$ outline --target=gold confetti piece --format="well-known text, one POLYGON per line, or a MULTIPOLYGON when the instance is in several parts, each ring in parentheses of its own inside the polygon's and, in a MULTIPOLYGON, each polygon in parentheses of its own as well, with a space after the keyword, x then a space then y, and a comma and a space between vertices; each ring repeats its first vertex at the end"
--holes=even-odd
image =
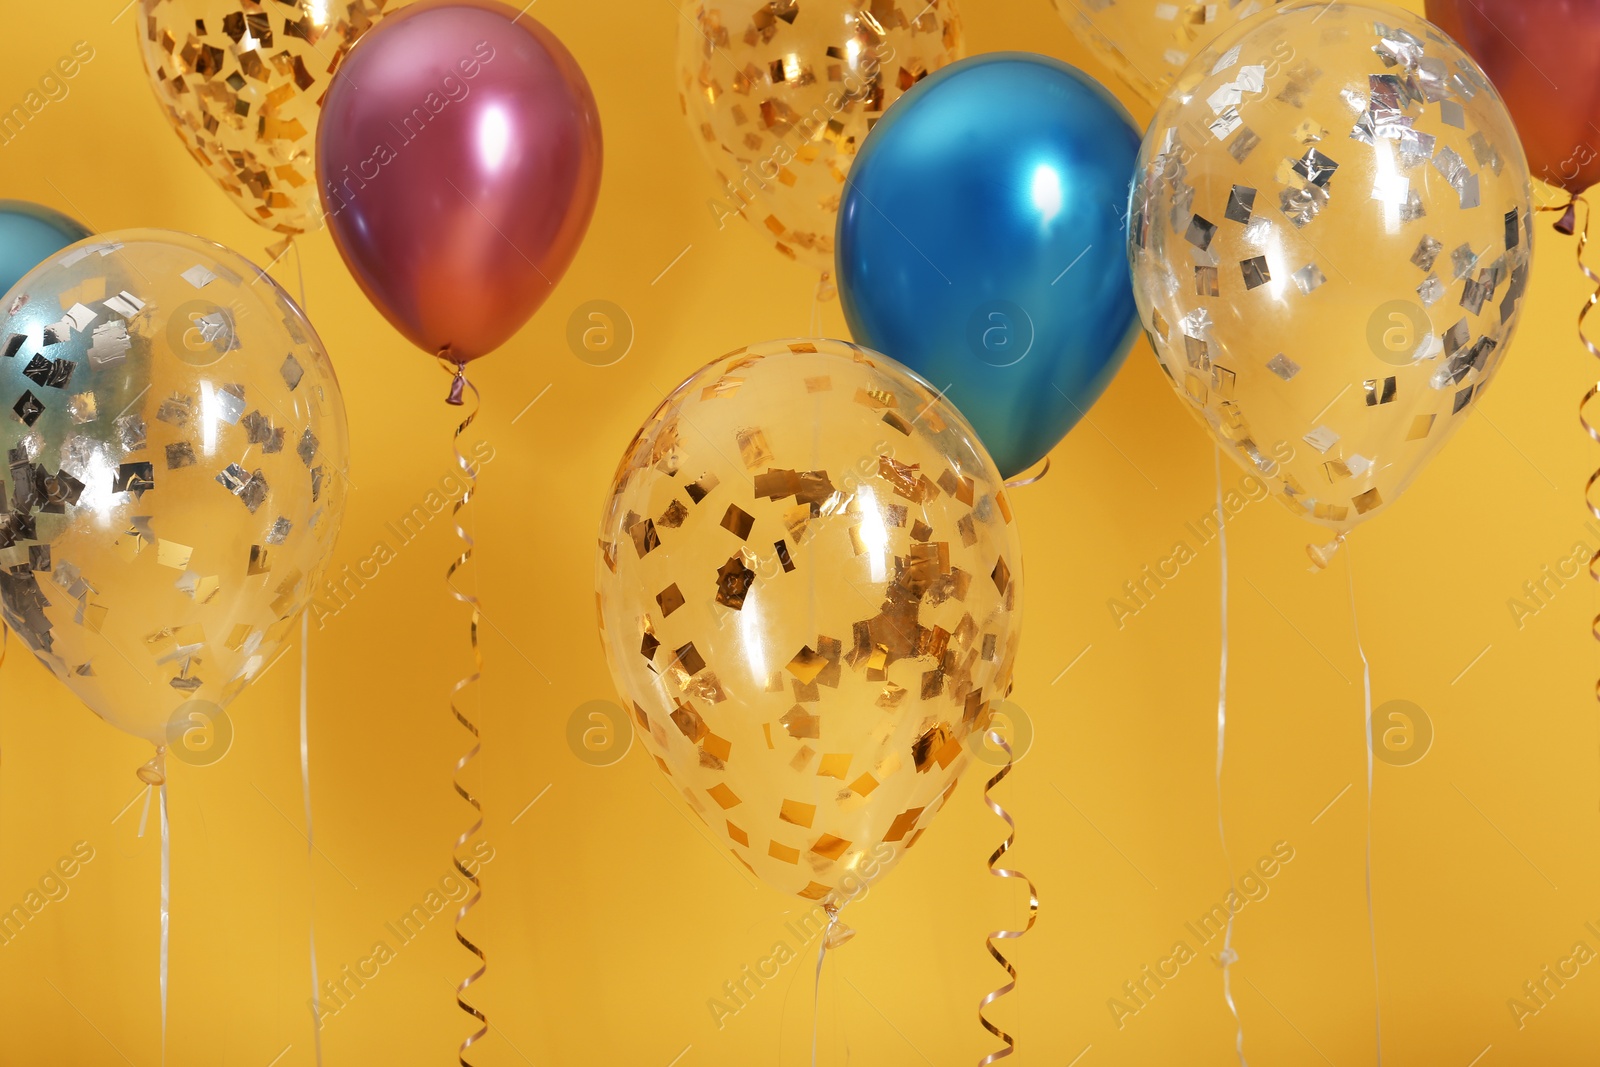
POLYGON ((811 847, 810 851, 830 860, 839 860, 850 847, 853 842, 830 834, 823 834, 811 847))
POLYGON ((1374 487, 1352 498, 1351 502, 1358 512, 1363 514, 1380 506, 1383 502, 1378 489, 1374 487))
POLYGON ((739 844, 748 847, 749 843, 748 836, 744 830, 730 821, 726 821, 726 831, 729 838, 739 844))
POLYGON ((826 666, 828 661, 808 645, 798 651, 787 665, 787 670, 803 684, 810 685, 826 666))
POLYGON ((779 817, 781 821, 808 828, 812 826, 816 813, 816 805, 785 799, 780 806, 779 817))
POLYGON ((664 618, 669 616, 686 602, 676 583, 657 594, 656 600, 664 618))
POLYGON ((736 437, 741 458, 746 469, 753 470, 770 465, 773 458, 764 432, 758 428, 747 428, 737 431, 736 437))
POLYGON ((714 734, 707 734, 702 742, 702 746, 705 751, 720 761, 724 762, 728 761, 731 755, 731 742, 714 734))
POLYGON ((869 772, 862 775, 850 784, 850 789, 862 798, 868 796, 878 787, 879 783, 869 772))
POLYGON ((689 705, 679 704, 671 714, 671 718, 685 737, 692 743, 698 743, 706 736, 709 731, 699 714, 689 705))
POLYGON ((891 843, 901 841, 908 832, 912 830, 924 810, 922 806, 904 811, 894 819, 884 837, 884 841, 891 843))
POLYGON ((773 858, 785 863, 798 864, 800 854, 798 849, 781 843, 774 840, 769 842, 768 854, 773 858))
POLYGON ((158 545, 158 562, 163 566, 169 567, 180 570, 186 570, 193 551, 192 547, 167 540, 161 540, 158 545))
POLYGON ((797 891, 798 895, 808 900, 821 900, 832 892, 832 887, 811 880, 805 888, 797 891))
POLYGON ((842 781, 847 777, 853 757, 851 753, 828 753, 823 755, 816 772, 818 776, 832 777, 842 781))
POLYGON ((800 705, 796 705, 778 721, 790 738, 803 738, 816 739, 819 735, 819 718, 809 713, 800 705))
MULTIPOLYGON (((708 795, 724 810, 731 808, 740 804, 742 800, 724 783, 718 783, 707 790, 708 795)), ((667 769, 663 760, 662 762, 663 769, 667 769)))
POLYGON ((754 517, 734 504, 729 504, 720 524, 724 528, 742 540, 747 538, 753 526, 754 517))

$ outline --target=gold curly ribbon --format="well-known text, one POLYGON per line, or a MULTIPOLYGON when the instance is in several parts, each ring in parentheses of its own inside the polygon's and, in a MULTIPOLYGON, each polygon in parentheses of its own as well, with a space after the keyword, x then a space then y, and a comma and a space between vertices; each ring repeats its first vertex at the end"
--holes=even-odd
POLYGON ((1009 981, 984 996, 980 1001, 978 1015, 981 1024, 989 1033, 1005 1042, 1006 1048, 989 1054, 979 1061, 979 1067, 985 1067, 1013 1054, 1016 1043, 1015 1038, 991 1023, 984 1015, 984 1008, 1015 989, 1017 982, 1017 970, 994 945, 996 939, 1018 939, 1033 928, 1037 918, 1038 896, 1034 884, 1021 871, 994 866, 1015 843, 1015 822, 1005 809, 991 798, 990 791, 1010 773, 1013 765, 1012 749, 1000 731, 990 728, 986 735, 1006 753, 1006 763, 985 785, 983 795, 985 805, 1008 825, 1008 836, 990 856, 988 862, 989 873, 995 877, 1020 879, 1028 886, 1029 910, 1027 923, 1022 930, 996 930, 987 935, 986 945, 990 954, 1008 973, 1009 981))
POLYGON ((1036 473, 1024 476, 1026 472, 1004 482, 1006 488, 1016 488, 1035 484, 1043 480, 1051 468, 1051 460, 1047 454, 1042 461, 1042 465, 1036 473))
MULTIPOLYGON (((1565 204, 1559 207, 1540 206, 1539 211, 1563 211, 1562 217, 1553 225, 1558 232, 1577 236, 1575 258, 1578 269, 1596 288, 1586 299, 1577 316, 1578 340, 1590 355, 1600 359, 1600 347, 1583 333, 1583 327, 1588 314, 1600 300, 1600 275, 1584 262, 1591 211, 1583 196, 1575 195, 1565 204), (1583 225, 1577 226, 1577 210, 1580 205, 1583 209, 1583 225)), ((1589 403, 1600 394, 1600 381, 1587 389, 1580 403, 1578 413, 1580 426, 1591 439, 1600 444, 1600 428, 1586 418, 1585 411, 1589 403)), ((1600 506, 1595 503, 1591 490, 1600 480, 1600 467, 1587 478, 1584 491, 1585 506, 1595 518, 1600 519, 1600 506)), ((1589 574, 1600 583, 1600 551, 1595 551, 1589 562, 1589 574)), ((1600 613, 1592 619, 1591 632, 1600 641, 1600 613)), ((1596 698, 1600 701, 1600 681, 1596 681, 1596 698)))
POLYGON ((455 790, 477 813, 474 822, 456 840, 452 850, 452 864, 473 889, 455 917, 455 937, 461 945, 479 959, 479 966, 455 987, 457 1006, 476 1020, 479 1027, 460 1043, 458 1055, 459 1067, 473 1067, 465 1058, 466 1051, 489 1032, 485 1013, 462 999, 467 989, 485 975, 487 967, 485 952, 461 932, 461 924, 483 895, 479 876, 461 861, 461 851, 484 826, 481 802, 462 785, 460 774, 481 751, 480 731, 456 704, 461 692, 480 681, 483 664, 478 635, 481 614, 478 597, 458 591, 451 578, 472 559, 474 540, 459 519, 459 512, 470 503, 477 487, 476 468, 460 451, 460 438, 475 420, 480 408, 480 393, 465 375, 463 365, 448 362, 448 351, 439 353, 446 370, 454 373, 447 404, 464 406, 466 391, 472 395, 471 409, 453 432, 452 452, 467 485, 451 510, 456 535, 465 548, 450 564, 445 575, 448 589, 454 600, 471 606, 470 641, 475 670, 455 684, 450 693, 450 708, 456 719, 473 737, 471 749, 456 762, 453 780, 455 790))

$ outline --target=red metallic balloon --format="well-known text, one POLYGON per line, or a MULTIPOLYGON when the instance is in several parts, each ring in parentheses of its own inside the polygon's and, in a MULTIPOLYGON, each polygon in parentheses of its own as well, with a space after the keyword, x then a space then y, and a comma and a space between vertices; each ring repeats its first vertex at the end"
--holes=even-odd
POLYGON ((1600 32, 1600 3, 1595 0, 1426 0, 1427 17, 1456 39, 1480 65, 1505 101, 1517 125, 1533 176, 1577 194, 1600 180, 1600 32))
POLYGON ((487 354, 509 339, 544 302, 576 254, 596 204, 602 164, 602 138, 595 100, 580 67, 558 39, 532 18, 493 0, 448 0, 415 5, 385 19, 359 40, 342 63, 326 98, 318 132, 317 167, 325 215, 339 252, 367 296, 394 326, 423 350, 460 364, 487 354))

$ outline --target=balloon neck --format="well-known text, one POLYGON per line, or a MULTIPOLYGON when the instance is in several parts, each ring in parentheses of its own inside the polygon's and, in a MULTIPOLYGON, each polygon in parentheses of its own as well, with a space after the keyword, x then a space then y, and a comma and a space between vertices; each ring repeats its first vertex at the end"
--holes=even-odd
POLYGON ((1344 541, 1346 536, 1345 532, 1340 532, 1333 541, 1323 545, 1307 545, 1307 552, 1314 566, 1313 572, 1324 570, 1328 566, 1338 549, 1344 541))
POLYGON ((1576 198, 1567 204, 1565 209, 1559 220, 1555 222, 1553 227, 1556 231, 1568 236, 1574 235, 1576 227, 1575 209, 1576 203, 1576 198))
POLYGON ((158 746, 156 753, 149 761, 136 770, 136 776, 146 785, 158 787, 165 784, 165 746, 158 746))
POLYGON ((855 931, 839 919, 838 915, 839 907, 837 903, 830 903, 823 906, 829 915, 829 920, 823 936, 823 945, 825 950, 837 949, 855 936, 855 931))
POLYGON ((446 399, 447 404, 454 406, 464 406, 464 391, 468 384, 464 371, 464 364, 451 359, 449 347, 440 350, 438 355, 442 363, 453 364, 453 376, 449 392, 446 399))

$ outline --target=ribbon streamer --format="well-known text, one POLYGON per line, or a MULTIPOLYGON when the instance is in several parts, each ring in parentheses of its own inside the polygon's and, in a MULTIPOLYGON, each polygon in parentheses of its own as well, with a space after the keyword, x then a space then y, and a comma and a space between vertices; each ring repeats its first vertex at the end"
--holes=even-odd
POLYGON ((308 706, 309 610, 302 613, 301 665, 299 695, 299 733, 303 799, 305 815, 308 863, 309 935, 310 976, 313 993, 311 1004, 313 1019, 314 1048, 317 1067, 322 1067, 320 997, 317 959, 315 918, 316 902, 314 876, 315 850, 312 799, 309 773, 308 706))
MULTIPOLYGON (((1236 889, 1226 838, 1222 788, 1226 737, 1226 701, 1229 643, 1228 612, 1228 555, 1221 469, 1221 452, 1219 446, 1214 452, 1218 528, 1221 561, 1220 582, 1220 644, 1215 775, 1219 839, 1231 889, 1236 889)), ((1239 958, 1231 943, 1234 915, 1230 908, 1220 960, 1223 976, 1224 1000, 1236 1022, 1236 1054, 1242 1067, 1248 1067, 1243 1050, 1243 1035, 1242 1022, 1232 993, 1230 968, 1239 958)))
POLYGON ((990 728, 986 736, 1005 752, 1006 762, 997 773, 986 782, 983 793, 984 804, 1008 825, 1008 836, 988 859, 989 873, 995 877, 1021 879, 1028 887, 1029 909, 1027 922, 1021 931, 1003 930, 992 931, 985 940, 990 955, 1008 972, 1009 981, 982 997, 977 1014, 981 1024, 989 1033, 1005 1042, 1005 1048, 989 1054, 979 1061, 979 1067, 986 1067, 1014 1053, 1016 1044, 1015 1038, 991 1023, 984 1015, 984 1008, 1015 989, 1017 982, 1017 970, 995 946, 995 939, 1019 939, 1034 927, 1037 918, 1038 898, 1036 887, 1023 873, 1014 869, 998 868, 994 865, 1010 850, 1015 841, 1015 822, 1002 806, 990 797, 991 790, 1009 774, 1013 766, 1012 748, 1000 731, 990 728))
POLYGON ((1013 479, 1007 480, 1004 484, 1006 488, 1015 488, 1035 484, 1043 480, 1051 468, 1050 456, 1046 455, 1038 472, 1028 476, 1019 475, 1013 479))
POLYGON ((450 564, 445 575, 448 591, 455 600, 471 606, 470 639, 474 670, 452 686, 449 704, 456 719, 473 737, 471 749, 456 762, 453 780, 455 792, 475 810, 475 821, 455 840, 451 860, 457 871, 473 888, 459 909, 454 922, 456 940, 479 960, 479 967, 456 986, 456 1005, 479 1023, 478 1028, 461 1042, 458 1054, 459 1067, 473 1067, 465 1058, 466 1051, 489 1032, 485 1013, 462 999, 467 989, 485 975, 487 967, 485 952, 461 932, 461 924, 483 895, 479 876, 461 861, 461 850, 483 829, 482 803, 462 785, 460 774, 482 750, 479 730, 457 705, 458 695, 481 679, 482 657, 479 642, 480 607, 478 597, 458 591, 452 580, 455 574, 472 559, 474 540, 459 519, 459 512, 469 504, 477 489, 476 467, 460 451, 460 438, 475 420, 480 408, 480 394, 464 373, 464 365, 449 363, 444 352, 440 356, 454 376, 447 402, 458 407, 464 404, 467 391, 473 396, 470 410, 457 426, 452 439, 452 451, 467 486, 452 508, 452 522, 457 536, 465 548, 450 564))
MULTIPOLYGON (((1540 211, 1561 210, 1563 214, 1553 227, 1560 233, 1577 236, 1575 259, 1578 269, 1596 288, 1586 299, 1577 316, 1577 330, 1579 342, 1590 355, 1600 359, 1600 347, 1585 335, 1583 328, 1588 314, 1600 300, 1600 275, 1584 262, 1591 211, 1583 196, 1574 195, 1563 207, 1539 207, 1540 211), (1577 209, 1581 206, 1583 210, 1582 225, 1577 225, 1577 209)), ((1589 403, 1600 394, 1600 382, 1587 389, 1578 407, 1579 423, 1587 435, 1600 444, 1600 428, 1587 419, 1585 411, 1589 403)), ((1595 503, 1591 492, 1600 479, 1600 467, 1587 478, 1584 491, 1585 506, 1595 518, 1600 519, 1600 506, 1595 503)), ((1589 573, 1595 581, 1600 582, 1600 549, 1589 560, 1589 573)), ((1591 632, 1600 641, 1600 614, 1596 614, 1591 623, 1591 632)), ((1596 680, 1596 698, 1600 701, 1600 680, 1596 680)))
POLYGON ((1381 1004, 1372 884, 1372 808, 1374 745, 1371 688, 1369 664, 1360 639, 1357 617, 1353 573, 1353 555, 1346 558, 1353 627, 1357 649, 1363 665, 1363 682, 1366 740, 1367 819, 1365 858, 1365 887, 1374 978, 1376 1056, 1377 1067, 1382 1066, 1381 1004))
POLYGON ((168 1013, 170 918, 170 830, 167 787, 165 772, 165 746, 158 746, 154 757, 136 771, 136 775, 147 786, 139 833, 140 839, 144 836, 147 825, 152 791, 159 794, 158 815, 161 840, 161 860, 159 913, 160 935, 159 960, 159 983, 161 1007, 161 1062, 165 1065, 166 1057, 168 1013))
POLYGON ((820 1010, 820 984, 826 953, 831 948, 836 948, 853 937, 853 931, 839 921, 837 904, 830 903, 824 906, 829 916, 829 921, 820 940, 815 976, 813 1014, 812 1053, 811 1059, 812 1067, 817 1065, 818 1021, 820 1010))

